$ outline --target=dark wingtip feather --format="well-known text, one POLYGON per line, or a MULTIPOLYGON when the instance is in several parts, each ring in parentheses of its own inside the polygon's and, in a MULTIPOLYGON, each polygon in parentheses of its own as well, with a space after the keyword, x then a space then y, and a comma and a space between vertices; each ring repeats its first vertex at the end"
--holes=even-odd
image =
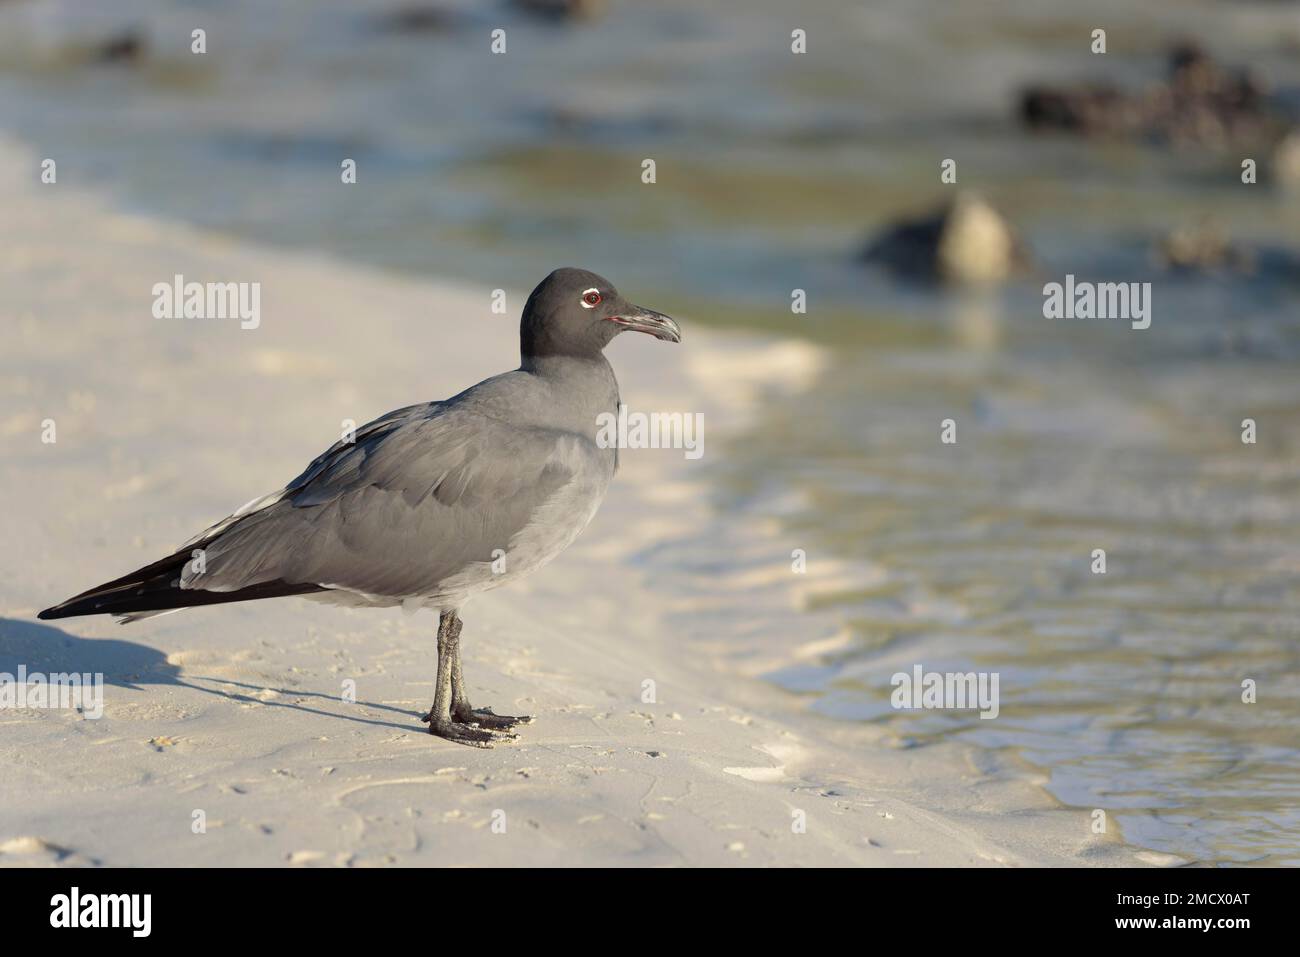
POLYGON ((181 589, 178 582, 190 554, 178 552, 126 575, 83 592, 38 613, 38 619, 45 620, 102 614, 125 615, 141 612, 157 612, 195 606, 308 594, 327 590, 319 585, 307 583, 287 583, 281 580, 266 581, 229 592, 211 592, 200 589, 181 589))
POLYGON ((38 618, 44 620, 104 614, 125 615, 142 612, 158 612, 214 604, 303 595, 328 590, 321 586, 308 583, 292 584, 277 580, 260 583, 229 592, 212 592, 199 589, 181 589, 174 580, 161 576, 134 588, 121 589, 105 592, 93 591, 84 597, 78 596, 38 613, 38 618))

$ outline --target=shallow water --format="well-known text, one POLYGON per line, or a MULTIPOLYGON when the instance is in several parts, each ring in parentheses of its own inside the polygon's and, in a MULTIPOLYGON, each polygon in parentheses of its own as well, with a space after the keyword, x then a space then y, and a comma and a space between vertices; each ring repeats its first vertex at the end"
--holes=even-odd
POLYGON ((1045 336, 1041 318, 1003 320, 1002 346, 981 356, 962 346, 959 322, 943 330, 943 344, 842 355, 824 386, 726 450, 733 493, 755 510, 797 488, 807 504, 785 517, 791 540, 808 548, 810 576, 820 554, 865 564, 864 584, 833 597, 853 629, 851 647, 812 666, 791 667, 771 677, 815 697, 815 708, 844 719, 890 722, 907 745, 955 734, 990 748, 1011 747, 1050 772, 1051 789, 1067 805, 1107 809, 1132 841, 1200 861, 1298 863, 1300 766, 1296 750, 1300 711, 1300 380, 1293 363, 1214 352, 1152 359, 1164 338, 1172 354, 1179 336, 1150 329, 1151 348, 1133 356, 1118 355, 1137 332, 1079 329, 1066 341, 1045 336), (1000 675, 1001 710, 997 720, 980 720, 974 712, 893 712, 890 677, 917 664, 938 672, 990 671, 1000 675), (1238 423, 1247 416, 1268 423, 1269 439, 1243 446, 1238 423), (939 442, 940 421, 957 420, 957 445, 939 442), (1258 682, 1258 704, 1242 704, 1241 681, 1258 682), (1106 574, 1092 573, 1092 552, 1106 550, 1106 574))
POLYGON ((1300 863, 1300 280, 1286 258, 1300 247, 1300 199, 1237 182, 1238 154, 1027 137, 1011 121, 1013 93, 1023 83, 1099 76, 1138 85, 1161 75, 1165 43, 1191 29, 1228 62, 1252 62, 1291 104, 1300 82, 1300 27, 1284 6, 1204 2, 1098 5, 1084 18, 1065 3, 959 5, 911 0, 862 5, 759 2, 616 4, 605 18, 559 27, 492 6, 467 3, 444 29, 406 35, 383 28, 381 2, 101 4, 32 0, 0 7, 0 124, 58 159, 60 182, 105 188, 122 204, 246 236, 425 274, 517 289, 561 262, 587 265, 613 276, 630 295, 698 322, 747 325, 793 333, 830 347, 831 361, 818 387, 794 403, 772 402, 757 429, 709 456, 721 507, 739 517, 777 512, 792 545, 860 567, 862 580, 819 606, 849 623, 854 641, 845 652, 770 676, 838 719, 888 723, 909 746, 948 736, 1016 753, 1049 772, 1051 790, 1069 806, 1106 808, 1133 842, 1207 863, 1300 863), (1021 227, 1037 261, 1036 275, 1002 293, 970 299, 910 289, 860 267, 853 256, 875 225, 942 199, 938 161, 958 157, 960 184, 981 189, 1021 227), (1150 262, 1151 239, 1206 214, 1239 239, 1280 250, 1254 278, 1188 280, 1162 274, 1150 262), (1042 318, 1040 283, 1063 275, 1156 283, 1153 328, 1042 318), (892 711, 888 678, 918 662, 930 670, 989 670, 1001 674, 1001 717, 892 711), (121 29, 138 29, 149 52, 135 65, 86 65, 81 50, 121 29), (1108 25, 1111 51, 1103 62, 1085 49, 1094 20, 1108 25), (508 55, 488 55, 488 31, 507 27, 508 55), (809 290, 809 316, 789 314, 791 289, 809 290), (358 160, 359 185, 339 184, 340 158, 358 160), (208 29, 209 54, 189 55, 189 31, 208 29), (809 54, 788 53, 792 28, 809 30, 809 54), (958 421, 956 446, 938 442, 942 419, 958 421), (1239 441, 1244 417, 1259 421, 1258 444, 1239 441), (1106 575, 1090 573, 1092 549, 1107 550, 1106 575), (639 182, 644 157, 659 164, 654 186, 639 182), (1258 704, 1240 702, 1244 679, 1258 681, 1258 704))

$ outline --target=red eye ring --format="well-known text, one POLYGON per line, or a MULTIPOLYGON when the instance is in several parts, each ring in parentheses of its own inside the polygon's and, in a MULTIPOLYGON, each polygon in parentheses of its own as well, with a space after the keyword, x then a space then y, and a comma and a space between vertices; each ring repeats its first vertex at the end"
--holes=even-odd
POLYGON ((598 292, 593 290, 585 293, 582 298, 585 303, 590 306, 598 305, 602 300, 602 295, 598 292))

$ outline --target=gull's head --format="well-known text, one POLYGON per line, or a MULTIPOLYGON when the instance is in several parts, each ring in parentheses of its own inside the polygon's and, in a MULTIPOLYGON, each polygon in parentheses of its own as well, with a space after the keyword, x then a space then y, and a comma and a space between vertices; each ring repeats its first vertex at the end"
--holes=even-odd
POLYGON ((586 270, 565 267, 555 270, 534 289, 525 306, 521 322, 521 344, 525 355, 541 355, 551 353, 582 355, 599 351, 620 332, 627 330, 646 333, 665 341, 680 342, 681 334, 676 322, 669 316, 628 302, 607 279, 586 270))

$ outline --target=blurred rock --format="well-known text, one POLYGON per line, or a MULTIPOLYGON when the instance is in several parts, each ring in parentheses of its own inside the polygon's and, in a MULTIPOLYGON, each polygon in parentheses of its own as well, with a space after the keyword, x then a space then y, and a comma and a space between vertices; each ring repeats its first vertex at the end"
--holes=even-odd
POLYGON ((1172 49, 1169 62, 1170 76, 1167 84, 1157 88, 1147 99, 1147 126, 1164 133, 1170 140, 1217 145, 1256 140, 1264 133, 1269 117, 1263 83, 1244 70, 1230 70, 1213 61, 1207 52, 1194 43, 1182 43, 1172 49))
POLYGON ((1273 151, 1267 171, 1272 181, 1287 189, 1300 191, 1300 128, 1285 136, 1273 151))
POLYGON ((1145 137, 1173 143, 1189 143, 1219 147, 1262 142, 1276 135, 1285 118, 1270 107, 1263 84, 1247 71, 1228 69, 1217 62, 1198 44, 1184 41, 1170 48, 1167 80, 1132 94, 1109 86, 1082 84, 1071 87, 1034 86, 1022 92, 1018 111, 1023 124, 1035 130, 1059 130, 1081 135, 1145 137))
POLYGON ((439 34, 451 32, 460 24, 461 18, 455 11, 435 5, 412 5, 394 9, 374 16, 370 21, 372 26, 377 32, 407 35, 426 34, 439 34))
POLYGON ((980 197, 972 193, 962 192, 935 213, 921 218, 902 221, 886 229, 868 244, 862 255, 864 262, 878 264, 901 276, 918 281, 960 284, 985 284, 1001 282, 1026 269, 1029 264, 1028 254, 1016 231, 1000 213, 980 197))
POLYGON ((1140 124, 1141 112, 1137 104, 1112 87, 1084 85, 1074 89, 1063 89, 1048 87, 1033 87, 1021 94, 1020 115, 1023 123, 1033 129, 1057 129, 1085 135, 1104 135, 1137 129, 1140 124))
POLYGON ((94 62, 109 64, 126 64, 140 62, 146 51, 146 45, 143 35, 134 31, 126 31, 109 37, 95 45, 91 51, 90 57, 94 62))
POLYGON ((592 19, 603 14, 606 7, 605 0, 511 0, 511 6, 531 14, 553 20, 573 20, 592 19))
POLYGON ((1172 271, 1191 274, 1253 274, 1256 270, 1255 257, 1250 251, 1231 241, 1219 224, 1207 218, 1191 226, 1173 230, 1156 244, 1155 257, 1159 265, 1172 271))

